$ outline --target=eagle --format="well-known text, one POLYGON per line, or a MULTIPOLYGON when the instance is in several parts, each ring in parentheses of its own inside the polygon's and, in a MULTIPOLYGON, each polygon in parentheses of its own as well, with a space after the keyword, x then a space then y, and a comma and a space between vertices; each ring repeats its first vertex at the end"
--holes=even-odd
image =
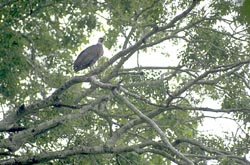
POLYGON ((102 36, 101 38, 98 39, 98 43, 94 45, 90 46, 85 49, 79 54, 77 58, 74 62, 74 63, 73 67, 75 72, 77 72, 91 66, 102 56, 104 52, 102 44, 103 40, 104 40, 102 36))

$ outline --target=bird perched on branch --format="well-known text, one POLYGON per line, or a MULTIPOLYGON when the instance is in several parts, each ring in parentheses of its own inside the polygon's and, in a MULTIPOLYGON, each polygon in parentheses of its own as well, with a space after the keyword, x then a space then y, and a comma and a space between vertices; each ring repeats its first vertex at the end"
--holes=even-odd
POLYGON ((74 63, 74 71, 77 72, 93 65, 103 54, 104 53, 102 43, 104 39, 101 37, 100 39, 99 37, 98 43, 95 45, 90 46, 83 50, 78 56, 74 63))

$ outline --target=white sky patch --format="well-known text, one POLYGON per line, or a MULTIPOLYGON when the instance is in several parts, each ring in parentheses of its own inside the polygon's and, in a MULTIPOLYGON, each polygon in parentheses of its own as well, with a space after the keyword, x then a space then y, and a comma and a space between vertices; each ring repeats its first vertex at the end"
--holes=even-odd
MULTIPOLYGON (((233 121, 229 119, 232 118, 232 117, 230 114, 210 112, 203 112, 204 116, 209 116, 205 118, 204 119, 202 125, 200 125, 198 129, 202 132, 206 134, 212 134, 222 136, 229 133, 230 132, 235 132, 239 126, 233 121), (227 117, 228 119, 226 119, 227 117)), ((208 107, 214 109, 220 109, 221 107, 219 101, 212 100, 211 98, 206 98, 201 105, 203 107, 208 107)))
POLYGON ((179 61, 177 58, 178 51, 177 51, 179 46, 173 45, 171 42, 167 41, 166 41, 156 46, 160 46, 161 49, 157 49, 157 51, 152 51, 152 49, 148 48, 146 52, 144 52, 141 50, 139 51, 139 56, 137 56, 138 54, 136 53, 125 63, 124 67, 126 68, 130 68, 137 67, 137 58, 139 58, 139 65, 142 66, 175 66, 177 65, 179 61))

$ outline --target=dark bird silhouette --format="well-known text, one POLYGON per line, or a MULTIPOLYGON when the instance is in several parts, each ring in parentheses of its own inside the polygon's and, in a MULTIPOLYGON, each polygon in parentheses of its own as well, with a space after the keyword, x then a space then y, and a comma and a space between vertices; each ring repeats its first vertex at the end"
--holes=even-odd
POLYGON ((88 47, 80 53, 74 63, 74 71, 77 72, 93 65, 103 54, 104 53, 102 44, 103 40, 103 38, 99 38, 98 43, 95 45, 90 46, 88 47))

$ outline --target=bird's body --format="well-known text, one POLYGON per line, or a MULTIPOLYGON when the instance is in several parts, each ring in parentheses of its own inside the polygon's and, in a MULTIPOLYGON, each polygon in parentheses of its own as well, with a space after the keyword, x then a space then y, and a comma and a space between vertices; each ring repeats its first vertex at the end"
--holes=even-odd
POLYGON ((77 72, 86 68, 93 65, 103 54, 104 53, 102 44, 103 38, 99 38, 98 43, 95 45, 90 46, 88 47, 80 53, 74 63, 74 71, 77 72))

